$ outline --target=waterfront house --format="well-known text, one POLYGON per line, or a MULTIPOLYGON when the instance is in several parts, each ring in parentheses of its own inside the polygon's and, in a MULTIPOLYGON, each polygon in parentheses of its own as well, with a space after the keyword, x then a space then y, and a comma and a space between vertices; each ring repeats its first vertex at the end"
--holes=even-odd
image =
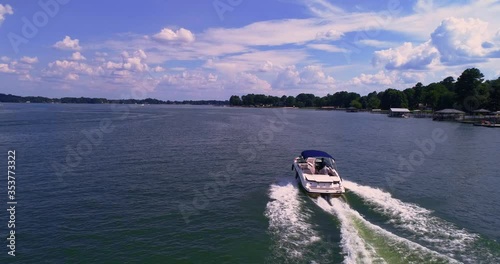
POLYGON ((475 110, 472 112, 476 115, 487 115, 491 113, 491 111, 484 109, 477 109, 479 110, 475 110))
POLYGON ((465 112, 459 110, 453 109, 442 109, 444 110, 436 111, 433 116, 433 120, 440 121, 454 121, 463 120, 465 115, 465 112))
POLYGON ((390 108, 389 115, 389 117, 401 117, 405 118, 409 117, 410 111, 409 109, 405 108, 390 108))

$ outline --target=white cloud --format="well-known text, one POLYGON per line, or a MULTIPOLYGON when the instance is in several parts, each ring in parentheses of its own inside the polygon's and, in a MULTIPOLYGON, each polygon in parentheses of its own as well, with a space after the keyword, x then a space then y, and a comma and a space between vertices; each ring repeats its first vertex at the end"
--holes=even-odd
POLYGON ((15 70, 11 69, 9 65, 7 64, 0 64, 0 73, 15 73, 15 70))
POLYGON ((310 48, 323 51, 334 53, 342 53, 347 52, 347 50, 336 46, 335 45, 325 44, 308 44, 307 47, 310 48))
POLYGON ((0 4, 0 26, 4 20, 6 15, 13 15, 13 10, 11 6, 7 4, 8 5, 4 5, 0 4))
POLYGON ((198 94, 201 92, 208 93, 222 90, 223 88, 222 84, 218 82, 218 76, 211 73, 207 73, 202 71, 196 70, 191 71, 185 71, 181 73, 177 74, 166 74, 160 79, 159 86, 162 88, 167 88, 170 90, 175 90, 179 92, 191 94, 191 95, 198 94))
MULTIPOLYGON (((429 33, 447 17, 469 18, 480 18, 485 21, 487 21, 492 25, 500 25, 500 6, 497 0, 484 0, 468 1, 465 3, 461 1, 454 2, 450 1, 436 1, 420 0, 415 7, 416 13, 406 16, 395 17, 391 23, 387 24, 385 28, 389 30, 394 30, 411 36, 415 39, 422 41, 428 39, 429 33)), ((493 34, 499 28, 489 28, 489 34, 493 34)))
POLYGON ((77 61, 86 60, 86 58, 79 52, 74 52, 71 57, 72 60, 77 61))
POLYGON ((99 57, 107 57, 108 55, 108 53, 104 52, 95 52, 95 55, 99 57))
POLYGON ((135 71, 142 72, 149 70, 149 68, 146 62, 144 61, 148 58, 147 57, 146 53, 142 50, 138 50, 134 52, 132 56, 131 56, 126 52, 122 53, 122 55, 123 63, 120 65, 123 69, 135 71))
POLYGON ((277 75, 273 83, 273 88, 291 90, 296 90, 301 89, 304 91, 313 89, 320 90, 330 90, 334 89, 335 81, 333 77, 326 74, 321 66, 315 65, 308 65, 301 69, 297 69, 296 66, 289 66, 280 71, 277 75))
POLYGON ((81 50, 81 46, 79 44, 79 40, 77 39, 72 39, 68 36, 64 36, 66 37, 61 41, 56 42, 53 46, 54 47, 58 49, 65 50, 72 50, 76 51, 81 50))
POLYGON ((274 67, 275 67, 273 63, 270 61, 265 61, 259 69, 260 72, 269 72, 273 71, 274 67))
POLYGON ((239 55, 227 56, 223 58, 209 58, 204 66, 205 68, 214 69, 218 71, 227 73, 228 72, 257 71, 262 71, 264 63, 271 63, 273 67, 266 70, 285 68, 283 65, 293 65, 307 60, 308 56, 303 50, 289 50, 279 50, 257 51, 247 52, 239 55))
POLYGON ((154 35, 153 34, 153 38, 160 41, 169 42, 186 43, 190 43, 195 41, 195 35, 190 31, 186 29, 182 28, 175 30, 175 31, 169 28, 164 28, 158 33, 154 35))
POLYGON ((344 34, 342 32, 332 29, 327 31, 317 33, 316 38, 316 40, 327 40, 332 41, 340 39, 344 34))
POLYGON ((30 57, 24 56, 19 60, 22 62, 28 64, 34 64, 39 62, 37 61, 39 61, 37 57, 30 57))
POLYGON ((373 74, 365 74, 363 73, 357 77, 353 78, 351 81, 352 84, 359 85, 384 85, 386 86, 391 85, 394 83, 394 79, 392 76, 386 75, 386 73, 382 70, 377 73, 373 74))
POLYGON ((276 78, 273 83, 273 87, 284 89, 296 88, 300 82, 300 74, 296 68, 295 66, 288 66, 278 74, 276 78))
POLYGON ((0 60, 3 62, 9 62, 12 60, 10 58, 6 56, 2 56, 1 58, 0 56, 0 60))
POLYGON ((57 60, 48 64, 49 70, 47 73, 52 76, 59 76, 66 75, 69 73, 75 73, 89 75, 99 75, 104 70, 100 67, 96 67, 83 63, 75 61, 62 60, 57 60))
POLYGON ((326 21, 323 19, 312 18, 310 19, 292 19, 264 21, 256 22, 240 28, 212 28, 204 32, 200 38, 213 43, 229 43, 247 46, 276 46, 288 44, 300 44, 324 38, 337 39, 345 32, 351 31, 357 29, 362 29, 364 25, 361 18, 354 18, 348 23, 336 23, 336 21, 326 21), (336 27, 335 31, 330 30, 332 27, 336 27))
POLYGON ((373 39, 363 39, 357 42, 362 45, 367 46, 378 48, 389 48, 398 45, 396 42, 386 41, 377 40, 373 39))
POLYGON ((375 66, 382 65, 387 69, 391 70, 396 69, 423 69, 427 68, 438 59, 439 54, 435 47, 431 45, 430 41, 429 41, 414 47, 412 43, 407 42, 398 47, 374 52, 373 63, 375 66))
POLYGON ((434 0, 417 0, 414 6, 414 10, 417 12, 429 12, 435 9, 434 0))
POLYGON ((419 71, 406 71, 408 70, 398 71, 400 70, 386 71, 381 70, 377 72, 372 74, 367 74, 363 73, 351 79, 351 80, 345 83, 349 86, 354 86, 358 89, 368 92, 375 90, 382 91, 388 88, 403 89, 410 87, 418 82, 425 82, 429 74, 425 72, 419 71))
POLYGON ((439 51, 441 55, 441 61, 446 63, 457 64, 477 60, 483 58, 490 52, 494 44, 490 42, 494 37, 488 33, 488 23, 480 20, 481 19, 460 19, 452 17, 444 20, 442 22, 431 35, 432 42, 439 51))
POLYGON ((237 93, 263 93, 267 94, 272 93, 272 87, 267 81, 260 78, 257 75, 249 73, 244 73, 244 72, 236 75, 231 78, 227 81, 223 81, 224 83, 223 87, 228 90, 238 89, 237 93))
POLYGON ((74 73, 68 73, 70 74, 66 75, 65 80, 74 81, 80 80, 79 79, 79 75, 74 73))
POLYGON ((155 66, 157 67, 153 67, 151 70, 154 72, 162 72, 166 71, 166 69, 160 66, 155 66))
POLYGON ((342 9, 332 4, 325 0, 305 0, 301 3, 307 6, 307 7, 311 12, 313 14, 320 17, 329 17, 343 14, 344 12, 342 9))

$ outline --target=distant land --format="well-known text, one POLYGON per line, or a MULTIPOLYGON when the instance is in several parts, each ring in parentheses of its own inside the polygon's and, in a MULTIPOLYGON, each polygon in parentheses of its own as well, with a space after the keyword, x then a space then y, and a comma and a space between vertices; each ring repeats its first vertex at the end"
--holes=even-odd
POLYGON ((196 105, 229 105, 229 101, 211 100, 195 100, 173 101, 168 100, 166 101, 155 99, 150 98, 144 99, 112 99, 98 98, 76 97, 52 98, 43 97, 39 96, 19 96, 8 94, 0 94, 0 102, 11 103, 52 103, 75 104, 173 104, 196 105))
POLYGON ((241 96, 235 95, 231 96, 229 102, 231 106, 256 107, 288 107, 311 108, 341 108, 374 109, 388 110, 390 108, 403 108, 429 110, 429 111, 450 108, 471 112, 478 109, 485 108, 491 111, 500 111, 500 78, 493 80, 484 80, 484 75, 476 68, 471 68, 466 70, 456 79, 450 76, 438 82, 431 83, 426 86, 419 82, 415 86, 402 91, 390 88, 380 92, 375 91, 364 96, 354 92, 341 91, 321 97, 308 93, 302 93, 294 97, 285 95, 281 97, 258 94, 249 94, 241 96))

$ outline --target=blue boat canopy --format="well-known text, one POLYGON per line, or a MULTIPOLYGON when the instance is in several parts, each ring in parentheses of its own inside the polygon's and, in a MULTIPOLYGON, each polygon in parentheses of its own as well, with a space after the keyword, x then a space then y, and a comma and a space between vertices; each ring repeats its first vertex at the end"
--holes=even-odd
POLYGON ((334 159, 331 155, 325 152, 317 150, 306 150, 302 152, 301 155, 304 159, 306 159, 310 157, 324 157, 334 159))

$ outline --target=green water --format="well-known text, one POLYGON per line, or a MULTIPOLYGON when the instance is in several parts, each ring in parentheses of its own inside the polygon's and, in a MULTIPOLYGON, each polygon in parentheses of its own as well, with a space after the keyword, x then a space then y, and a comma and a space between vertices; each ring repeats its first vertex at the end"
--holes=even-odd
MULTIPOLYGON (((4 104, 0 112, 0 145, 6 165, 7 150, 16 150, 18 208, 16 214, 16 257, 8 256, 5 244, 0 263, 336 263, 346 262, 361 263, 418 263, 433 262, 500 263, 500 195, 496 190, 500 186, 498 150, 500 143, 500 130, 432 121, 428 119, 394 119, 381 115, 308 110, 258 109, 176 106, 155 106, 114 108, 106 105, 72 105, 4 104), (291 170, 292 159, 305 149, 320 149, 328 152, 336 158, 339 171, 349 189, 345 199, 330 204, 312 200, 298 189, 291 170), (421 149, 419 143, 433 141, 434 148, 421 149), (109 131, 95 134, 103 125, 108 125, 109 131), (438 133, 444 141, 436 141, 432 133, 438 133), (96 136, 93 143, 88 134, 96 136), (411 166, 402 165, 406 159, 411 166)), ((7 237, 7 215, 3 213, 0 231, 7 237)))

